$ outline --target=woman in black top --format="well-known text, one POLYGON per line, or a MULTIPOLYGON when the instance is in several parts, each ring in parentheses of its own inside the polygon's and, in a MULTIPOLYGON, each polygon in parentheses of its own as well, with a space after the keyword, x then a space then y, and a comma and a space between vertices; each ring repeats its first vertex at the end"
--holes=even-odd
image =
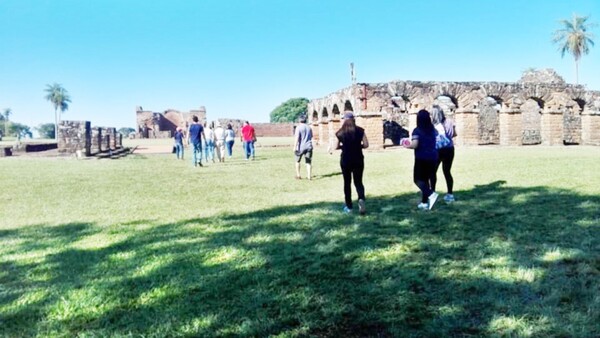
POLYGON ((419 203, 417 207, 424 210, 430 210, 433 206, 439 195, 432 190, 431 182, 434 180, 438 157, 438 153, 436 149, 436 131, 432 123, 428 110, 420 110, 417 114, 417 126, 413 131, 410 145, 404 145, 405 148, 414 149, 415 160, 414 164, 413 175, 414 182, 421 191, 422 195, 421 203, 419 203))
POLYGON ((347 213, 351 212, 353 208, 351 190, 352 176, 354 179, 354 183, 358 196, 359 212, 362 216, 366 212, 365 203, 365 195, 364 186, 362 182, 362 178, 364 169, 364 157, 362 151, 363 148, 368 148, 368 141, 363 128, 356 126, 353 113, 351 112, 345 112, 344 117, 344 121, 340 129, 336 132, 337 142, 336 149, 342 149, 340 164, 342 171, 344 182, 345 205, 343 210, 347 213))

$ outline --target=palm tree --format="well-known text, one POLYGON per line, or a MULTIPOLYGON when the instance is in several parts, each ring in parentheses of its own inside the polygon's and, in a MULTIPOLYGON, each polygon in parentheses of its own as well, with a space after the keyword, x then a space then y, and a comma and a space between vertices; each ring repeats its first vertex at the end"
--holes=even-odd
POLYGON ((68 109, 68 105, 71 101, 70 97, 66 89, 64 89, 59 83, 55 83, 51 85, 47 85, 45 90, 47 94, 45 98, 53 104, 55 111, 55 140, 58 140, 58 126, 60 118, 58 112, 59 108, 62 113, 68 109))
POLYGON ((5 120, 4 124, 5 130, 5 135, 8 135, 9 117, 11 114, 12 116, 12 110, 9 108, 5 108, 4 111, 3 115, 5 120))
POLYGON ((571 20, 559 20, 562 28, 555 31, 554 34, 553 42, 559 45, 559 50, 563 58, 567 52, 573 55, 575 61, 576 83, 578 85, 578 67, 581 56, 589 53, 589 47, 594 45, 593 38, 593 34, 589 32, 589 29, 595 25, 587 22, 590 16, 581 17, 574 14, 571 20))

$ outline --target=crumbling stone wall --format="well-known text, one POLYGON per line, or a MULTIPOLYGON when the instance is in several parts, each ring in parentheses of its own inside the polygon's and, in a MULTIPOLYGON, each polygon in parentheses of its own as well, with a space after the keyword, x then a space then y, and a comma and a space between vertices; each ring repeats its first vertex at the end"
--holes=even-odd
POLYGON ((81 154, 81 156, 89 156, 108 151, 122 148, 122 136, 114 127, 90 127, 90 121, 66 121, 64 120, 59 123, 58 134, 58 152, 63 155, 76 154, 81 154))
POLYGON ((594 111, 589 109, 583 111, 581 118, 582 118, 582 142, 585 144, 596 145, 600 145, 600 111, 594 111))
POLYGON ((284 137, 293 136, 294 128, 294 123, 256 123, 251 125, 254 126, 257 137, 284 137))
POLYGON ((494 99, 486 98, 479 102, 478 119, 478 128, 479 140, 478 144, 484 145, 487 144, 499 144, 500 139, 499 130, 499 108, 499 104, 494 99))
POLYGON ((320 133, 319 127, 319 123, 318 121, 314 121, 311 123, 311 127, 313 134, 313 145, 315 146, 319 145, 323 145, 323 144, 320 133))
POLYGON ((105 142, 106 140, 105 146, 107 150, 117 150, 116 139, 117 132, 115 128, 108 127, 104 127, 106 128, 103 128, 103 135, 105 135, 105 142))
POLYGON ((88 156, 90 153, 91 136, 90 131, 90 121, 66 121, 64 120, 59 122, 58 131, 58 152, 62 155, 79 153, 79 154, 88 156))
POLYGON ((90 151, 90 155, 94 155, 99 153, 103 151, 101 146, 102 144, 102 128, 98 127, 95 127, 91 128, 91 140, 90 151))
POLYGON ((600 91, 588 91, 583 86, 567 84, 551 69, 533 72, 526 72, 521 80, 511 83, 487 82, 437 82, 395 81, 386 83, 356 84, 333 93, 323 98, 311 100, 308 104, 309 115, 313 116, 313 133, 318 129, 319 145, 327 137, 322 129, 332 118, 327 114, 337 107, 350 108, 370 130, 367 135, 374 135, 370 141, 376 147, 384 141, 383 124, 389 120, 396 121, 405 129, 412 131, 416 125, 416 113, 421 109, 430 109, 434 103, 443 106, 448 118, 453 119, 457 128, 458 136, 455 143, 461 145, 495 144, 510 145, 543 144, 598 144, 596 124, 600 114, 600 91), (370 119, 375 119, 374 123, 366 123, 370 119))
POLYGON ((539 144, 542 142, 541 137, 541 118, 542 110, 537 101, 533 99, 527 99, 521 107, 522 123, 522 145, 530 145, 539 144))
POLYGON ((180 127, 186 129, 192 121, 192 116, 197 116, 200 123, 204 124, 207 122, 206 115, 206 109, 203 105, 197 110, 191 110, 188 112, 183 112, 173 109, 168 109, 162 113, 143 110, 143 108, 139 106, 136 107, 137 133, 139 138, 171 138, 174 134, 177 127, 180 127))

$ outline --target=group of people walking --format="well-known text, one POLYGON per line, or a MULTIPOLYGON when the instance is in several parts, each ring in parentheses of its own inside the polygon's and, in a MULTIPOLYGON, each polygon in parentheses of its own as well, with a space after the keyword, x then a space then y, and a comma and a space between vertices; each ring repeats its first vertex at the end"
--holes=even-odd
MULTIPOLYGON (((448 203, 454 202, 453 187, 454 182, 451 172, 454 156, 454 147, 453 138, 457 135, 454 124, 451 120, 447 119, 441 107, 434 105, 431 113, 426 110, 419 111, 417 115, 417 127, 413 130, 411 139, 403 140, 402 145, 408 149, 414 149, 414 157, 413 180, 421 192, 421 202, 417 205, 417 209, 428 210, 432 209, 439 194, 435 192, 437 180, 437 170, 441 164, 445 178, 448 192, 443 199, 448 203)), ((350 110, 344 113, 342 126, 335 134, 335 144, 330 146, 328 152, 341 149, 340 163, 343 179, 344 203, 343 211, 350 214, 353 210, 352 187, 353 181, 358 197, 358 210, 361 215, 366 214, 365 191, 363 182, 364 162, 363 149, 368 148, 369 143, 364 129, 356 125, 354 115, 350 110)), ((306 116, 299 118, 300 125, 296 127, 294 140, 296 179, 300 179, 300 163, 304 155, 307 169, 307 178, 311 180, 312 152, 312 131, 306 123, 306 116)))
MULTIPOLYGON (((212 161, 213 163, 217 160, 224 163, 226 154, 229 159, 233 156, 233 146, 235 142, 236 135, 231 123, 228 123, 224 129, 218 121, 211 125, 201 125, 197 116, 192 116, 192 122, 185 133, 181 127, 177 127, 174 137, 174 150, 177 159, 184 160, 184 149, 186 144, 188 144, 192 153, 192 165, 196 167, 203 166, 202 162, 212 161)), ((242 141, 246 159, 254 158, 255 154, 254 143, 256 139, 255 131, 248 121, 245 121, 241 131, 240 140, 242 141)))
MULTIPOLYGON (((448 203, 454 202, 453 187, 453 178, 451 172, 454 156, 454 147, 453 138, 457 135, 454 124, 451 120, 446 118, 441 106, 433 105, 431 112, 421 109, 417 114, 417 126, 413 131, 410 139, 404 139, 401 143, 405 148, 414 150, 413 181, 421 192, 421 202, 417 205, 417 209, 428 210, 432 209, 439 195, 436 193, 437 171, 441 164, 447 187, 447 193, 443 199, 448 203)), ((348 110, 343 116, 343 123, 335 135, 334 143, 330 145, 328 151, 341 150, 340 163, 343 179, 344 204, 343 211, 350 214, 353 210, 352 185, 353 183, 358 196, 358 210, 361 215, 366 214, 365 190, 363 182, 364 162, 363 149, 368 148, 369 143, 364 129, 356 125, 354 113, 348 110)), ((203 126, 198 122, 197 116, 193 116, 193 120, 185 136, 181 128, 177 128, 174 138, 177 157, 183 159, 184 142, 189 143, 192 150, 192 162, 194 166, 202 166, 202 149, 206 161, 211 160, 215 162, 215 151, 220 162, 225 161, 225 149, 230 158, 236 135, 230 123, 224 129, 217 121, 215 128, 203 126)), ((295 179, 302 180, 300 170, 302 157, 305 161, 308 181, 312 179, 312 131, 305 116, 301 116, 294 132, 295 179)), ((245 160, 254 159, 255 155, 254 144, 256 140, 255 130, 246 120, 240 131, 240 140, 243 144, 245 160)))
POLYGON ((410 141, 403 144, 405 148, 414 149, 415 158, 413 172, 413 176, 414 182, 421 191, 421 202, 416 206, 420 209, 428 210, 432 209, 439 195, 436 193, 437 171, 441 163, 447 186, 447 193, 443 199, 448 203, 454 202, 453 187, 454 182, 451 172, 454 156, 454 147, 453 138, 457 136, 454 124, 451 120, 447 119, 441 107, 434 105, 431 113, 426 110, 420 110, 417 114, 417 126, 413 131, 410 141))

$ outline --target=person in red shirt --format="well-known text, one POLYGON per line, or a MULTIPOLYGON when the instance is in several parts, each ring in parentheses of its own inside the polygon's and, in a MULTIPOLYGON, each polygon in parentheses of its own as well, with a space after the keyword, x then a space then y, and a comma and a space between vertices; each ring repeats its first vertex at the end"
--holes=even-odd
POLYGON ((250 125, 249 121, 245 121, 241 130, 241 137, 246 157, 246 160, 250 159, 254 160, 255 156, 254 142, 256 141, 255 131, 254 127, 250 125))

